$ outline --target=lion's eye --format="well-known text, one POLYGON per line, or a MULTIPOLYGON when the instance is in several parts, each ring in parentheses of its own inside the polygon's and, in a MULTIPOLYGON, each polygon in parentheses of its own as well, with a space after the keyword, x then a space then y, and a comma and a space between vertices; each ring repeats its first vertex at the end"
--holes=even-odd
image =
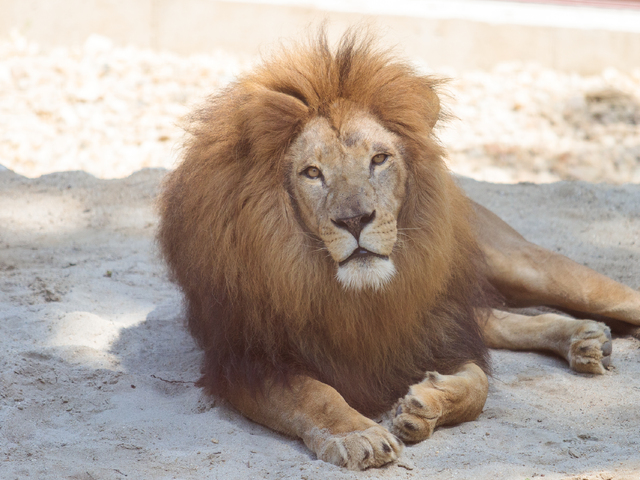
POLYGON ((316 167, 311 166, 304 170, 303 172, 308 178, 315 179, 320 178, 322 175, 321 170, 316 167))
POLYGON ((389 155, 385 154, 378 154, 374 156, 373 156, 371 160, 372 164, 377 165, 381 165, 385 163, 389 157, 389 155))

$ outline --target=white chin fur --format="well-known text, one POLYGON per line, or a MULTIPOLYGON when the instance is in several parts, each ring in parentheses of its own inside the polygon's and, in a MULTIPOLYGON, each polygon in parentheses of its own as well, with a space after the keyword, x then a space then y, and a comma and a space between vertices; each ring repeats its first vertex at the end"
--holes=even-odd
POLYGON ((347 289, 361 290, 367 288, 375 290, 379 289, 389 282, 396 272, 393 262, 389 259, 384 259, 377 257, 361 259, 356 258, 350 261, 346 264, 338 267, 336 277, 343 287, 347 289))

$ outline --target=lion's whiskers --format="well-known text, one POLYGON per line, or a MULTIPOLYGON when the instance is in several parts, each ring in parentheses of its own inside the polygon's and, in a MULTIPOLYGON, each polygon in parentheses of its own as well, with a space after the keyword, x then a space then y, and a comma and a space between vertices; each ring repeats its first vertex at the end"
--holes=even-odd
POLYGON ((396 243, 396 246, 401 247, 405 247, 407 244, 412 243, 410 244, 415 244, 415 239, 413 238, 409 235, 403 232, 399 231, 398 232, 396 243))

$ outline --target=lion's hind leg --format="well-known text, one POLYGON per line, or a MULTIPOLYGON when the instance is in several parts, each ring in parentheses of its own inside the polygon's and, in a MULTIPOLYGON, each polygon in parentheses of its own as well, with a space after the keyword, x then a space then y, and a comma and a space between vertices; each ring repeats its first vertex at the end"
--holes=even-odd
POLYGON ((530 316, 493 310, 485 325, 484 330, 485 341, 490 348, 517 350, 534 350, 549 351, 565 358, 573 370, 584 373, 603 374, 610 363, 612 348, 610 329, 603 323, 590 320, 579 320, 552 313, 530 316))
POLYGON ((482 412, 488 393, 488 382, 486 374, 476 364, 468 363, 453 375, 441 375, 435 372, 428 372, 425 379, 421 382, 412 386, 408 394, 400 400, 396 408, 392 431, 403 440, 409 442, 418 442, 430 437, 437 426, 451 425, 473 420, 482 412))
POLYGON ((479 244, 485 256, 486 262, 485 274, 490 283, 503 295, 510 306, 523 307, 544 305, 591 318, 611 319, 614 326, 627 324, 627 328, 619 328, 621 333, 626 332, 638 335, 638 330, 631 327, 640 327, 640 293, 568 258, 529 242, 496 215, 478 204, 474 204, 477 215, 477 232, 479 244))

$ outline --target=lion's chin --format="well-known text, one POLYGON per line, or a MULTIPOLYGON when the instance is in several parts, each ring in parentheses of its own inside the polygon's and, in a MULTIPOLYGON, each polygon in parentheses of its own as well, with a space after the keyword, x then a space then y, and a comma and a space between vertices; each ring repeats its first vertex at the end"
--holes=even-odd
POLYGON ((361 258, 355 258, 339 266, 337 271, 336 278, 345 289, 361 290, 369 288, 375 290, 380 289, 390 281, 395 274, 396 270, 392 260, 388 258, 383 258, 372 256, 361 258))

